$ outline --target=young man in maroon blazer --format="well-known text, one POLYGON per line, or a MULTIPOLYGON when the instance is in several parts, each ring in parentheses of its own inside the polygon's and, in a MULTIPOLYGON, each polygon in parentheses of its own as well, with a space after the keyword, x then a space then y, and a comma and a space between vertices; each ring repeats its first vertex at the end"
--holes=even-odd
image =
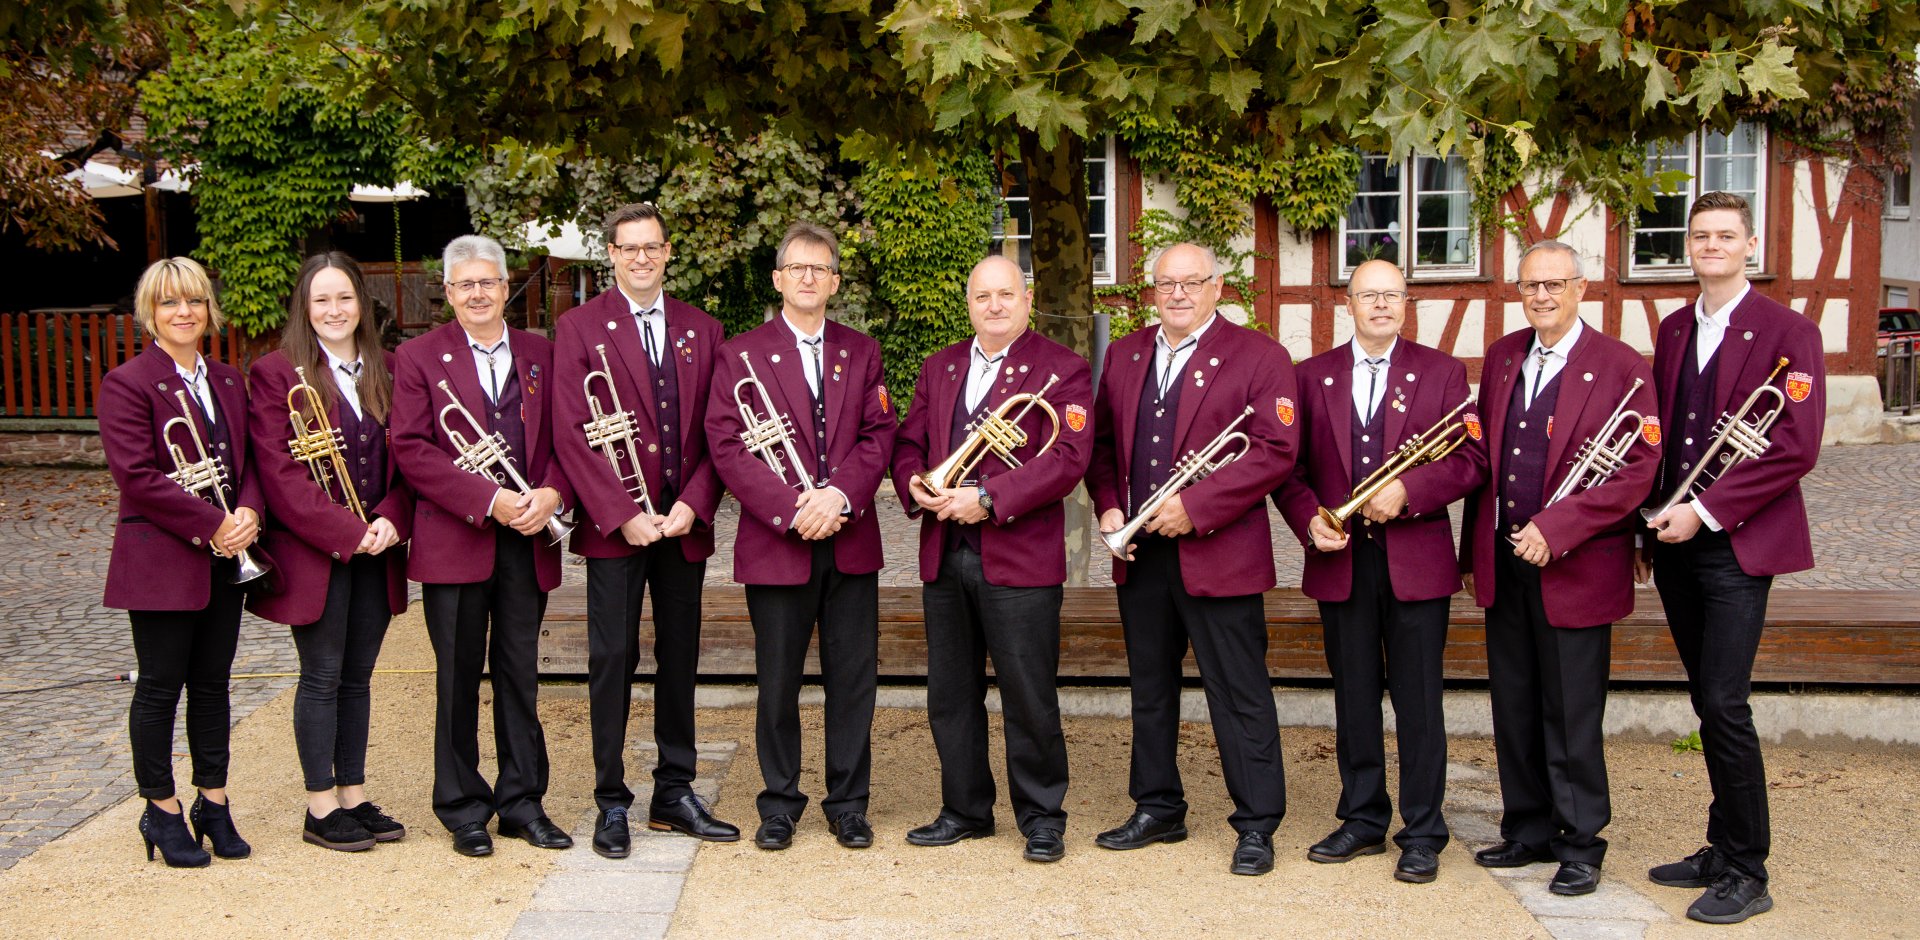
POLYGON ((1705 847, 1684 860, 1652 868, 1649 879, 1666 886, 1708 888, 1688 910, 1689 918, 1711 923, 1736 923, 1772 908, 1765 862, 1770 846, 1766 777, 1748 698, 1772 577, 1813 567, 1810 533, 1800 483, 1818 458, 1825 417, 1825 375, 1821 331, 1809 319, 1752 290, 1745 269, 1758 246, 1751 209, 1742 196, 1712 191, 1693 203, 1689 217, 1687 254, 1702 287, 1699 299, 1663 322, 1657 337, 1654 374, 1670 439, 1649 508, 1656 512, 1678 493, 1681 501, 1646 523, 1656 538, 1645 542, 1652 564, 1642 563, 1638 575, 1652 574, 1688 677, 1712 790, 1705 847), (1775 408, 1779 417, 1765 433, 1771 444, 1758 456, 1729 466, 1706 454, 1721 416, 1737 412, 1762 385, 1772 386, 1741 419, 1749 424, 1775 408), (1679 489, 1705 458, 1709 465, 1683 495, 1679 489))
POLYGON ((694 700, 706 559, 714 552, 712 523, 721 492, 706 446, 704 422, 713 365, 724 331, 712 316, 664 293, 662 285, 672 252, 661 213, 650 203, 618 207, 605 221, 606 248, 617 286, 560 318, 556 331, 555 448, 587 516, 572 537, 572 550, 587 559, 590 714, 598 817, 592 848, 610 859, 628 856, 631 847, 626 815, 634 797, 625 780, 623 759, 633 676, 639 660, 639 626, 643 593, 652 589, 655 669, 654 736, 659 750, 647 823, 655 830, 677 830, 708 841, 737 841, 739 829, 715 818, 691 789, 697 763, 694 700), (636 431, 628 443, 605 448, 590 447, 585 429, 597 412, 631 414, 636 431), (637 503, 635 485, 643 485, 648 508, 637 503))
MULTIPOLYGON (((1276 582, 1266 500, 1292 470, 1300 439, 1294 369, 1287 351, 1267 336, 1231 323, 1215 313, 1222 286, 1212 251, 1189 243, 1168 248, 1153 265, 1160 324, 1128 335, 1110 346, 1097 398, 1095 447, 1087 481, 1102 533, 1115 533, 1144 508, 1186 454, 1203 450, 1232 425, 1247 438, 1239 458, 1163 501, 1113 568, 1129 663, 1134 734, 1129 791, 1137 810, 1124 824, 1100 834, 1095 843, 1113 850, 1184 840, 1186 804, 1176 762, 1183 658, 1191 642, 1203 682, 1229 793, 1236 806, 1228 821, 1239 834, 1230 871, 1255 876, 1272 869, 1272 835, 1285 811, 1285 795, 1276 712, 1266 663, 1267 637, 1263 593, 1276 582)), ((1237 439, 1208 462, 1218 464, 1242 449, 1237 439)))
MULTIPOLYGON (((1462 570, 1470 574, 1477 603, 1486 609, 1486 639, 1496 748, 1504 807, 1500 843, 1475 854, 1485 867, 1511 867, 1557 859, 1561 864, 1549 887, 1555 894, 1580 895, 1595 891, 1607 843, 1599 833, 1611 818, 1601 729, 1610 661, 1611 623, 1633 611, 1633 531, 1658 463, 1660 436, 1649 367, 1629 346, 1581 323, 1578 309, 1586 287, 1577 251, 1561 242, 1545 241, 1532 246, 1520 257, 1518 290, 1530 328, 1503 336, 1487 350, 1478 403, 1466 419, 1483 430, 1471 444, 1490 471, 1488 482, 1470 499, 1462 532, 1462 570), (1623 466, 1604 481, 1547 504, 1573 469, 1584 442, 1599 437, 1622 400, 1647 421, 1626 451, 1623 466)), ((1628 420, 1603 443, 1611 445, 1636 428, 1628 420)))
POLYGON ((928 713, 942 768, 942 808, 934 822, 908 832, 909 843, 938 847, 994 834, 995 786, 988 758, 985 660, 991 655, 1004 713, 1009 786, 1027 860, 1050 863, 1063 857, 1068 766, 1057 698, 1060 614, 1066 570, 1064 501, 1085 474, 1091 457, 1091 371, 1085 359, 1030 329, 1032 294, 1016 261, 994 254, 976 265, 968 278, 967 303, 976 337, 940 350, 925 363, 893 453, 892 480, 909 515, 921 518, 920 549, 928 648, 928 713), (943 463, 969 440, 975 428, 995 415, 1018 426, 1028 437, 1009 463, 986 449, 975 468, 949 486, 930 485, 917 476, 943 463), (1007 405, 1022 395, 1041 398, 1007 405), (1041 402, 1057 415, 1050 423, 1041 402))
POLYGON ((825 692, 825 815, 841 846, 867 848, 873 839, 867 812, 877 665, 877 575, 883 556, 873 501, 892 450, 896 427, 876 341, 827 318, 827 304, 840 285, 838 239, 822 226, 799 221, 788 229, 777 251, 773 282, 783 299, 780 314, 722 345, 706 417, 709 449, 721 480, 742 504, 734 555, 734 579, 744 584, 756 639, 757 749, 765 786, 756 803, 762 820, 754 841, 761 849, 786 849, 808 798, 799 789, 801 758, 799 694, 808 643, 817 623, 820 633, 820 664, 825 692), (784 424, 785 436, 765 434, 773 425, 750 429, 765 448, 751 449, 741 434, 750 430, 744 410, 751 410, 756 425, 769 421, 784 424))
MULTIPOLYGON (((1409 301, 1403 274, 1393 262, 1375 259, 1355 269, 1348 290, 1354 339, 1300 364, 1302 454, 1293 474, 1274 496, 1282 516, 1306 548, 1302 590, 1320 603, 1327 661, 1334 684, 1338 765, 1342 787, 1336 813, 1342 825, 1308 851, 1315 862, 1336 863, 1382 851, 1393 808, 1387 794, 1381 708, 1382 675, 1394 705, 1400 762, 1401 854, 1395 878, 1425 884, 1437 877, 1438 855, 1450 839, 1443 813, 1447 749, 1441 695, 1450 596, 1461 587, 1447 507, 1485 482, 1476 450, 1463 446, 1448 457, 1408 469, 1388 483, 1337 530, 1319 515, 1320 507, 1339 507, 1410 438, 1433 431, 1469 397, 1465 366, 1448 355, 1399 337, 1409 301)), ((1453 417, 1457 440, 1481 433, 1453 417)))
POLYGON ((499 243, 481 236, 463 236, 450 243, 444 253, 445 289, 455 320, 401 345, 395 355, 395 385, 392 423, 393 455, 417 495, 408 576, 423 583, 424 614, 437 662, 434 809, 462 855, 483 856, 493 852, 485 823, 497 813, 500 833, 543 848, 570 848, 572 841, 541 808, 549 774, 544 736, 537 712, 537 644, 547 593, 560 584, 560 551, 544 528, 572 499, 572 491, 553 453, 551 342, 504 324, 509 272, 499 243), (470 444, 493 434, 505 439, 512 465, 532 489, 527 494, 495 482, 496 465, 485 475, 457 467, 458 448, 446 428, 470 444), (490 668, 499 770, 492 788, 480 774, 477 738, 478 692, 483 666, 490 668), (451 402, 442 382, 481 426, 475 428, 455 410, 439 418, 451 402))

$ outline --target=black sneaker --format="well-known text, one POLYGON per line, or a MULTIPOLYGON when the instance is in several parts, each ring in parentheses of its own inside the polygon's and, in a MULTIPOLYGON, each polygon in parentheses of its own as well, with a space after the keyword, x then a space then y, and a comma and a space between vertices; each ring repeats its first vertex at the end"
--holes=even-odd
POLYGON ((379 806, 367 801, 354 807, 346 808, 346 812, 357 821, 379 842, 397 841, 407 835, 405 826, 384 813, 379 806))
POLYGON ((375 838, 356 818, 343 809, 335 809, 323 819, 317 819, 309 812, 303 814, 305 822, 303 836, 303 841, 325 848, 340 851, 356 852, 371 849, 375 844, 375 838))
POLYGON ((1682 860, 1657 866, 1648 871, 1649 881, 1659 885, 1672 887, 1703 888, 1711 886, 1728 867, 1726 859, 1713 846, 1708 845, 1682 860))
POLYGON ((1773 904, 1765 881, 1728 867, 1704 894, 1689 907, 1686 914, 1690 919, 1713 924, 1737 924, 1754 915, 1772 910, 1773 904))

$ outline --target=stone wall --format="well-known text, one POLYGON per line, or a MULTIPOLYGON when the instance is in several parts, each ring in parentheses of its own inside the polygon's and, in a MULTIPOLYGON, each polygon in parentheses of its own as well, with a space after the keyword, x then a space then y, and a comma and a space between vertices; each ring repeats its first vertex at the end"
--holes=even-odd
POLYGON ((57 430, 35 431, 0 430, 0 466, 82 467, 99 468, 107 465, 97 432, 86 430, 57 430))

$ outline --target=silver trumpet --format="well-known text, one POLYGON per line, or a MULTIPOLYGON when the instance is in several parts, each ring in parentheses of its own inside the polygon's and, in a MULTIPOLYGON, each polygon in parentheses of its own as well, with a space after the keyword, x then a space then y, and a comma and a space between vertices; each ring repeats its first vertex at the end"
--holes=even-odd
POLYGON ((748 451, 761 458, 783 481, 787 480, 785 465, 791 463, 798 480, 796 487, 804 491, 819 487, 805 472, 803 459, 794 441, 794 431, 791 418, 777 411, 763 382, 759 380, 746 350, 738 354, 747 369, 747 376, 736 382, 733 394, 747 429, 739 435, 748 451), (757 395, 764 418, 757 413, 751 400, 743 389, 749 385, 757 395))
MULTIPOLYGON (((177 389, 175 393, 183 414, 164 423, 161 432, 176 470, 166 475, 189 493, 206 500, 211 491, 211 503, 229 515, 233 514, 223 490, 229 478, 223 458, 209 455, 194 420, 186 391, 177 389), (174 442, 174 427, 182 424, 188 432, 195 456, 190 457, 182 447, 174 442)), ((243 549, 235 555, 239 567, 230 583, 243 584, 257 580, 271 571, 271 566, 257 561, 247 550, 243 549)))
POLYGON ((1596 487, 1623 467, 1636 437, 1640 435, 1644 419, 1639 413, 1626 409, 1632 397, 1645 382, 1637 377, 1601 430, 1585 442, 1579 450, 1573 467, 1544 505, 1550 506, 1573 493, 1596 487), (1633 427, 1623 430, 1630 420, 1633 427))
POLYGON ((1250 450, 1251 442, 1247 435, 1234 429, 1255 412, 1249 405, 1212 440, 1198 451, 1190 451, 1175 464, 1167 481, 1154 491, 1134 517, 1118 530, 1100 535, 1113 557, 1125 559, 1129 545, 1137 533, 1168 499, 1185 488, 1238 460, 1250 450))
MULTIPOLYGON (((510 447, 500 433, 488 434, 485 429, 459 400, 446 380, 442 379, 436 384, 451 400, 438 414, 438 424, 458 452, 454 462, 457 468, 491 480, 503 486, 510 481, 518 492, 528 495, 533 489, 517 470, 510 456, 510 447), (457 413, 466 423, 473 437, 471 441, 448 423, 448 413, 457 413)), ((560 544, 573 530, 573 526, 563 521, 557 511, 546 523, 545 528, 554 544, 560 544)))
POLYGON ((1765 436, 1782 412, 1787 398, 1782 390, 1772 385, 1774 379, 1790 362, 1783 355, 1765 381, 1753 391, 1737 410, 1723 414, 1715 425, 1713 438, 1696 466, 1666 502, 1656 509, 1642 509, 1643 518, 1651 520, 1693 497, 1734 465, 1747 459, 1757 457, 1770 447, 1771 441, 1765 436), (1756 413, 1766 399, 1771 399, 1771 406, 1767 411, 1756 413))
POLYGON ((591 417, 582 427, 589 446, 600 450, 637 506, 646 514, 655 515, 655 510, 647 491, 639 455, 639 435, 635 414, 623 409, 612 377, 604 343, 594 347, 602 363, 602 370, 589 372, 583 379, 583 390, 591 417), (594 390, 595 379, 604 384, 608 405, 604 408, 594 390))

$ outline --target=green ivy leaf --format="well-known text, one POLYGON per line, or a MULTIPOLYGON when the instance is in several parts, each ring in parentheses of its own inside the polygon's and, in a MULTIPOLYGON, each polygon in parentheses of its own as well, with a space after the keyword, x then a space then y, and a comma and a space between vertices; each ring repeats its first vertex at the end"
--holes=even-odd
POLYGON ((1793 50, 1780 45, 1776 39, 1768 39, 1745 67, 1740 69, 1739 76, 1751 97, 1774 97, 1789 100, 1807 98, 1807 93, 1793 64, 1793 50))

